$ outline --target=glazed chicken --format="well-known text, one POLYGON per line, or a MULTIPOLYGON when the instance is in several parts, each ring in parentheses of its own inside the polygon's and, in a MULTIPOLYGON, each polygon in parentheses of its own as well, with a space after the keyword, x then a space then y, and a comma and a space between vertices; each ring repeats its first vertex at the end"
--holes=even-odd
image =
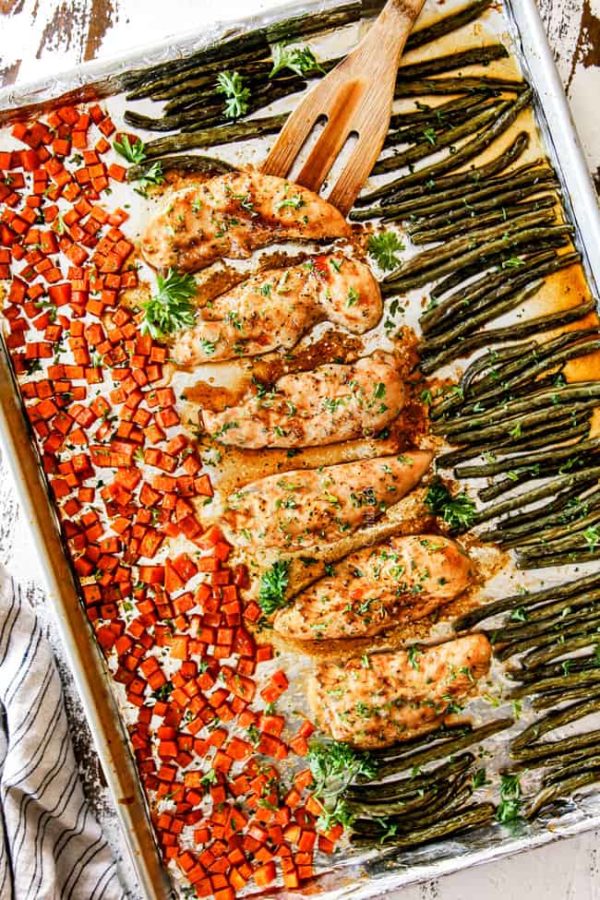
POLYGON ((249 543, 269 547, 300 549, 319 543, 330 543, 350 534, 366 523, 374 521, 415 487, 431 463, 432 453, 425 451, 411 451, 398 456, 381 457, 307 470, 297 470, 260 479, 228 497, 223 519, 232 531, 232 540, 237 535, 243 535, 249 543))
POLYGON ((201 184, 194 184, 169 194, 146 228, 142 238, 141 247, 144 258, 152 266, 159 269, 174 267, 184 271, 197 271, 222 258, 246 258, 256 249, 278 241, 293 240, 317 240, 350 236, 350 227, 339 211, 316 194, 285 179, 253 172, 236 172, 214 177, 201 184))
POLYGON ((319 726, 337 740, 344 741, 364 749, 385 747, 430 731, 442 724, 444 717, 477 689, 477 681, 489 671, 492 647, 484 634, 471 634, 443 644, 423 649, 376 653, 365 658, 353 658, 344 663, 324 662, 319 664, 309 683, 309 701, 319 726))
POLYGON ((393 354, 378 351, 352 364, 326 364, 311 371, 281 376, 270 391, 249 394, 247 399, 220 412, 202 410, 202 424, 209 435, 224 444, 256 449, 268 447, 291 448, 324 445, 367 436, 378 432, 397 417, 405 402, 404 382, 393 354))
POLYGON ((185 366, 260 354, 279 348, 290 349, 314 324, 326 320, 344 327, 350 332, 360 334, 376 326, 382 315, 382 301, 378 284, 366 265, 337 253, 315 257, 297 266, 274 269, 255 275, 219 297, 201 311, 196 325, 179 333, 172 349, 172 357, 177 364, 185 366))
POLYGON ((458 544, 444 537, 420 535, 416 536, 395 536, 380 544, 357 551, 335 565, 334 572, 302 592, 290 607, 277 613, 272 626, 281 634, 299 640, 338 639, 374 635, 400 622, 417 621, 464 592, 468 586, 472 572, 470 559, 458 544))

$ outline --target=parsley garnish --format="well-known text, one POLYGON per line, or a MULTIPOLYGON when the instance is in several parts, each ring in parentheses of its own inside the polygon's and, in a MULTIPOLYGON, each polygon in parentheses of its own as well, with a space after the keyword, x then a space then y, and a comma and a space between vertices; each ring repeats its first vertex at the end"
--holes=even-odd
POLYGON ((405 249, 405 246, 396 233, 392 231, 386 231, 379 234, 369 236, 367 247, 368 252, 375 260, 380 267, 385 271, 392 270, 400 265, 400 261, 396 254, 405 249))
POLYGON ((352 818, 346 805, 341 796, 350 782, 360 774, 370 780, 376 776, 377 769, 369 754, 355 750, 346 743, 333 741, 325 743, 312 743, 307 757, 314 782, 314 794, 322 800, 325 811, 319 822, 319 827, 327 831, 335 822, 346 826, 351 824, 352 818))
POLYGON ((129 162, 133 164, 140 164, 146 159, 145 145, 139 138, 135 138, 133 144, 127 134, 122 134, 119 140, 113 141, 113 147, 115 151, 129 162))
POLYGON ((270 615, 279 609, 287 605, 286 592, 289 581, 289 568, 290 564, 288 560, 277 560, 261 577, 258 603, 262 610, 266 615, 270 615))
POLYGON ((195 307, 189 300, 196 295, 196 283, 192 275, 188 273, 180 273, 174 269, 170 268, 165 276, 157 275, 157 282, 158 292, 142 305, 144 312, 144 319, 142 323, 142 333, 149 333, 154 339, 159 339, 173 333, 183 327, 191 327, 195 320, 195 307))
POLYGON ((301 195, 297 194, 290 198, 283 200, 277 204, 277 210, 288 207, 295 209, 299 209, 303 206, 305 201, 301 195))
POLYGON ((300 47, 298 46, 294 47, 288 46, 284 43, 279 43, 274 45, 272 49, 273 67, 269 75, 272 78, 285 68, 300 76, 315 73, 325 73, 323 67, 319 64, 312 51, 308 46, 300 47))
POLYGON ((226 99, 224 113, 227 118, 236 119, 246 114, 249 108, 250 90, 244 86, 242 76, 236 71, 223 71, 217 77, 216 92, 225 95, 226 99))
POLYGON ((519 775, 509 773, 501 776, 500 791, 500 803, 497 809, 497 818, 500 823, 507 823, 513 821, 520 817, 521 801, 521 789, 519 775))
POLYGON ((437 135, 435 129, 431 127, 424 129, 423 134, 424 138, 433 146, 435 146, 437 139, 437 135))
POLYGON ((593 552, 600 543, 600 531, 597 526, 590 526, 583 532, 583 536, 588 546, 589 551, 593 552))
POLYGON ((134 189, 144 197, 146 194, 146 189, 150 186, 164 184, 164 176, 162 166, 160 162, 156 161, 135 178, 134 180, 138 182, 138 186, 134 189))
POLYGON ((445 485, 437 478, 428 488, 425 498, 425 506, 435 515, 441 518, 453 529, 468 528, 473 524, 476 513, 475 502, 465 492, 453 496, 445 485))

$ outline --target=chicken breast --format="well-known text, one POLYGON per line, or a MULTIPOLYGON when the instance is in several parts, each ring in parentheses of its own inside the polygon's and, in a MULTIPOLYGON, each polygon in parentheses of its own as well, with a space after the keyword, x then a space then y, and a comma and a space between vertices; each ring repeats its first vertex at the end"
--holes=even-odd
POLYGON ((307 241, 350 236, 350 227, 339 211, 316 194, 285 179, 253 172, 234 172, 214 177, 201 184, 193 184, 169 194, 147 226, 142 236, 141 247, 144 258, 152 266, 159 269, 174 267, 184 271, 197 271, 222 258, 247 258, 253 250, 274 242, 294 239, 307 241))
POLYGON ((261 354, 280 348, 289 350, 316 323, 327 320, 343 327, 353 333, 361 334, 376 326, 382 316, 382 300, 378 284, 367 265, 336 253, 315 257, 297 266, 274 269, 253 276, 219 297, 200 311, 200 319, 195 326, 179 333, 172 348, 172 356, 177 365, 188 366, 214 361, 261 354))
POLYGON ((299 640, 337 639, 375 635, 395 624, 422 618, 459 595, 468 587, 472 572, 471 560, 459 545, 444 537, 423 535, 392 537, 383 543, 355 552, 337 564, 333 574, 322 579, 299 595, 290 607, 282 610, 275 616, 273 627, 281 634, 299 640))
POLYGON ((379 351, 352 364, 326 364, 311 371, 281 376, 270 391, 250 394, 243 402, 219 412, 202 410, 202 424, 209 435, 224 444, 255 449, 269 447, 290 448, 323 445, 364 437, 378 432, 397 417, 405 403, 404 383, 394 355, 379 351))
POLYGON ((290 549, 300 549, 322 542, 331 543, 351 533, 366 523, 374 521, 415 487, 431 463, 432 455, 429 451, 411 451, 398 456, 382 457, 308 470, 297 470, 260 479, 228 497, 223 519, 232 531, 232 541, 240 534, 250 544, 258 544, 262 547, 278 547, 290 549))
POLYGON ((477 681, 488 672, 491 658, 491 646, 484 634, 472 634, 427 649, 376 653, 368 657, 368 667, 364 658, 353 658, 344 663, 323 662, 318 665, 309 682, 309 700, 315 717, 320 727, 334 738, 365 749, 389 746, 430 731, 442 724, 444 717, 477 690, 477 681))

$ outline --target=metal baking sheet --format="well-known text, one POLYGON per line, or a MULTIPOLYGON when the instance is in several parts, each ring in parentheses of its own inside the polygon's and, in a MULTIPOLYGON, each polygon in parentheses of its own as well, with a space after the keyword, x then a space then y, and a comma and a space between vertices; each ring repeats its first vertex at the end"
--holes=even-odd
MULTIPOLYGON (((47 572, 50 597, 56 607, 63 640, 84 705, 143 892, 147 898, 168 898, 172 893, 154 843, 145 801, 137 778, 126 734, 117 711, 108 671, 91 635, 59 534, 57 521, 40 469, 4 348, 0 368, 0 416, 4 448, 13 468, 23 504, 47 572)), ((594 792, 566 804, 560 817, 545 817, 516 834, 495 826, 403 854, 393 864, 382 860, 369 863, 367 876, 359 858, 340 859, 336 865, 324 868, 309 892, 329 898, 379 896, 404 884, 421 881, 496 859, 600 826, 600 793, 594 792)), ((583 256, 587 280, 596 298, 600 293, 600 217, 594 192, 534 0, 504 0, 509 41, 523 71, 535 90, 537 119, 547 151, 560 176, 567 214, 577 228, 576 243, 583 256)), ((133 52, 125 57, 86 65, 65 74, 24 86, 12 87, 0 93, 0 125, 64 102, 85 99, 106 98, 119 122, 120 75, 126 71, 182 56, 225 36, 241 33, 295 14, 308 13, 340 5, 332 1, 288 4, 259 17, 253 17, 235 26, 217 24, 201 35, 194 33, 133 52)), ((220 155, 234 161, 237 150, 234 144, 220 155)), ((441 11, 461 5, 460 0, 451 0, 441 11)), ((436 4, 430 3, 427 13, 440 12, 436 4)), ((302 892, 286 892, 287 897, 302 897, 302 892)), ((502 756, 502 745, 498 741, 498 755, 502 756)))

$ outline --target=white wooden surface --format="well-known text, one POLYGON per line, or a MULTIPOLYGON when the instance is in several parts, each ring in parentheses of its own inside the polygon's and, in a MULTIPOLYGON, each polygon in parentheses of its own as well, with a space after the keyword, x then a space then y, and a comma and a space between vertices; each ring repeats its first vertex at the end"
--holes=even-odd
MULTIPOLYGON (((267 9, 276 3, 269 0, 109 0, 0 0, 0 81, 26 80, 70 67, 85 58, 113 56, 150 41, 194 29, 218 19, 230 19, 267 9)), ((523 900, 600 900, 599 834, 591 833, 542 849, 422 885, 406 888, 397 895, 402 900, 523 900)), ((550 41, 565 85, 592 175, 600 188, 600 0, 539 0, 550 41)), ((44 607, 43 577, 26 523, 21 516, 11 477, 4 464, 0 470, 0 559, 26 585, 30 598, 53 630, 44 607)), ((80 707, 65 666, 61 666, 77 752, 87 790, 118 853, 119 841, 110 802, 106 795, 80 707)), ((139 897, 131 872, 124 862, 121 873, 133 899, 139 897)))

